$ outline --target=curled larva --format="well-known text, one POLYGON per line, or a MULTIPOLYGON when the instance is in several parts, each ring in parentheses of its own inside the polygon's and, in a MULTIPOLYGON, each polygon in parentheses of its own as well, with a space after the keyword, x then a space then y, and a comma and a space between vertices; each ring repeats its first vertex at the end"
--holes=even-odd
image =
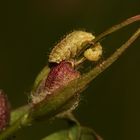
POLYGON ((98 43, 92 48, 87 49, 84 53, 84 56, 87 60, 92 61, 98 61, 101 57, 102 53, 103 49, 102 51, 102 45, 101 47, 100 43, 98 43))
POLYGON ((69 60, 75 57, 78 52, 83 48, 85 43, 90 41, 94 39, 96 37, 94 36, 90 33, 83 31, 73 31, 73 32, 69 34, 55 46, 49 56, 49 62, 53 62, 58 63, 62 61, 63 60, 69 60))

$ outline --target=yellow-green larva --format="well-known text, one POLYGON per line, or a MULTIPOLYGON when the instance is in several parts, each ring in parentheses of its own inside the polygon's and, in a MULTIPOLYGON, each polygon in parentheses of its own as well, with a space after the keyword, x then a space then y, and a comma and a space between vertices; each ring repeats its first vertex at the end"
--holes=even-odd
POLYGON ((98 44, 94 44, 96 45, 92 48, 87 49, 84 53, 84 56, 87 60, 96 62, 97 61, 101 58, 102 52, 103 52, 102 47, 100 44, 101 43, 96 43, 98 44))
POLYGON ((62 61, 63 60, 70 60, 70 59, 75 57, 78 52, 82 49, 84 43, 92 41, 95 37, 96 36, 94 36, 90 33, 83 31, 73 31, 73 32, 69 34, 55 46, 49 56, 49 62, 53 62, 58 63, 62 61))

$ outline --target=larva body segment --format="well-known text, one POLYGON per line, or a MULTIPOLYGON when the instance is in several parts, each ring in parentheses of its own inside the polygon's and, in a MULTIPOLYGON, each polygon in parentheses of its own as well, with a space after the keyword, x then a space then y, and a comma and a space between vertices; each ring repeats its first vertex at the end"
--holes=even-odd
POLYGON ((70 60, 70 59, 75 57, 78 52, 82 49, 84 43, 91 41, 96 37, 94 36, 90 33, 83 31, 73 31, 73 32, 69 34, 61 41, 55 46, 49 56, 49 62, 52 62, 59 63, 63 60, 70 60))

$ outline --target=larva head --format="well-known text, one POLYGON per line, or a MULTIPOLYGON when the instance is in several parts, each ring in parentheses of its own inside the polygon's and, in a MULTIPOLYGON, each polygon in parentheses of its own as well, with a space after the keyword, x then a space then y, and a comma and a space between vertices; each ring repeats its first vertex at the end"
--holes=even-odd
POLYGON ((101 58, 102 54, 102 45, 101 47, 100 43, 98 43, 92 48, 87 49, 84 53, 84 56, 87 60, 96 62, 97 61, 101 58))
POLYGON ((54 47, 49 56, 49 62, 58 63, 59 63, 64 60, 67 60, 68 61, 76 56, 85 45, 84 44, 91 41, 96 37, 94 36, 90 33, 83 31, 75 31, 69 34, 54 47))

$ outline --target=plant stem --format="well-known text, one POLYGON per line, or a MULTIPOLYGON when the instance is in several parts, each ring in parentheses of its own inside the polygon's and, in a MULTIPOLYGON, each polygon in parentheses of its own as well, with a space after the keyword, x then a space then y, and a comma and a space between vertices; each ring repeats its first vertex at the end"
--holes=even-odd
MULTIPOLYGON (((107 36, 116 31, 134 22, 139 21, 140 21, 140 15, 136 15, 136 16, 129 18, 124 21, 120 23, 115 25, 108 29, 104 32, 98 35, 95 39, 88 43, 86 44, 89 45, 90 48, 93 48, 96 43, 100 41, 100 40, 106 36, 107 36)), ((77 66, 85 61, 87 59, 85 57, 81 57, 80 59, 75 61, 75 66, 77 66)))
POLYGON ((140 21, 140 15, 136 15, 136 16, 129 18, 119 24, 115 25, 112 27, 108 29, 104 32, 99 35, 92 41, 94 44, 100 40, 104 37, 107 36, 112 33, 130 24, 137 21, 140 21))
POLYGON ((121 56, 119 55, 122 55, 125 50, 140 36, 140 27, 129 39, 128 41, 127 41, 118 49, 108 58, 100 64, 98 65, 89 72, 84 75, 86 76, 82 76, 81 81, 83 81, 83 83, 81 82, 79 82, 78 86, 80 86, 80 87, 85 85, 85 80, 88 84, 90 82, 95 78, 102 72, 107 68, 121 56))
POLYGON ((20 107, 17 109, 13 111, 12 110, 11 116, 10 125, 12 125, 14 123, 26 113, 29 111, 30 107, 29 105, 25 105, 21 107, 20 107))

